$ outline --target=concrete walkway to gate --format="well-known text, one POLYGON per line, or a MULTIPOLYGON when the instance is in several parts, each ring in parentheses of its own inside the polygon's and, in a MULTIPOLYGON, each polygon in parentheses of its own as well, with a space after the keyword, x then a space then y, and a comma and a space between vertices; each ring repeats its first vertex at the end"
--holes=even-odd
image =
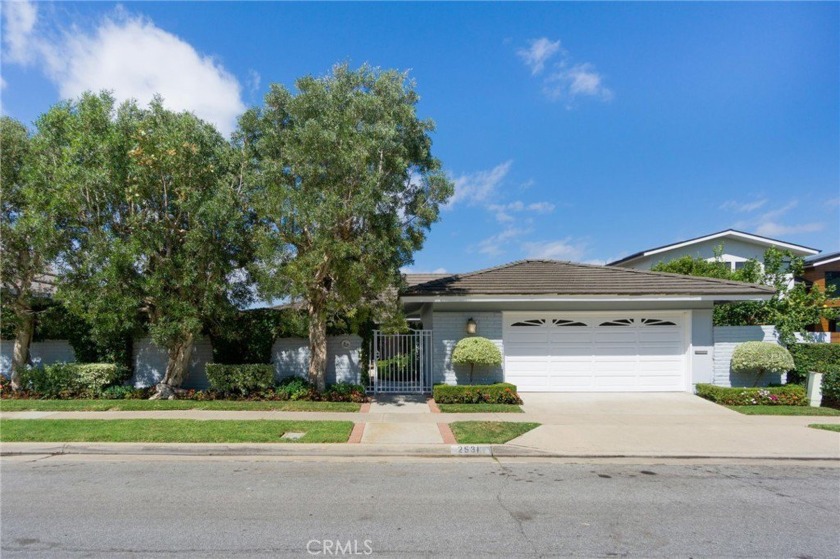
POLYGON ((575 456, 620 456, 828 458, 840 460, 840 434, 806 427, 813 423, 840 424, 840 417, 792 416, 746 416, 687 393, 597 394, 545 394, 523 393, 523 413, 432 413, 424 397, 406 396, 377 397, 367 413, 352 413, 188 410, 180 411, 115 412, 1 412, 0 418, 99 419, 132 419, 136 418, 321 420, 355 421, 361 445, 372 449, 381 445, 442 445, 452 442, 448 424, 457 421, 538 422, 541 426, 507 443, 504 448, 552 455, 575 456))

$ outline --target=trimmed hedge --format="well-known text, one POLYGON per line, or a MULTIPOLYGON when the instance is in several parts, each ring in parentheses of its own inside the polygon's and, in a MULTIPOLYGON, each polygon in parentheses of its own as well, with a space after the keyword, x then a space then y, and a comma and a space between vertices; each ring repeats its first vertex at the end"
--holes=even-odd
POLYGON ((273 387, 275 370, 273 365, 265 364, 236 364, 236 365, 212 363, 206 365, 206 374, 212 389, 225 394, 237 393, 244 396, 256 392, 264 391, 273 387))
POLYGON ((124 374, 123 367, 108 363, 57 363, 37 368, 29 368, 21 372, 21 385, 24 390, 30 391, 44 398, 96 397, 107 386, 118 381, 124 374))
POLYGON ((794 385, 790 384, 782 386, 754 388, 724 387, 701 383, 696 385, 696 395, 716 403, 729 406, 772 405, 804 406, 808 405, 805 388, 800 385, 794 385))
POLYGON ((433 386, 433 397, 436 403, 440 404, 479 403, 513 404, 522 404, 515 385, 508 383, 498 383, 486 385, 460 385, 454 386, 441 384, 433 386))
POLYGON ((752 374, 760 376, 766 373, 785 373, 795 368, 793 358, 787 349, 775 343, 769 342, 750 341, 738 345, 733 352, 731 360, 731 368, 733 372, 744 374, 752 374))
POLYGON ((836 373, 840 373, 840 344, 816 343, 800 343, 793 344, 788 348, 794 359, 796 374, 805 377, 808 372, 836 373))
POLYGON ((804 382, 811 371, 824 373, 822 384, 823 406, 840 408, 840 344, 816 343, 801 343, 792 345, 788 348, 794 359, 797 382, 804 382))

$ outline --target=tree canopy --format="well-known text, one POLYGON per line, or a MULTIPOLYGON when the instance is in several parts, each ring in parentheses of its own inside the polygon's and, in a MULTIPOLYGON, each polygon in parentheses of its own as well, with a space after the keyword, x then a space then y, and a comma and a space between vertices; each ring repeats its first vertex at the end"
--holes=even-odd
POLYGON ((158 98, 144 109, 129 101, 116 109, 113 98, 108 94, 85 94, 78 101, 58 104, 38 120, 37 165, 44 181, 52 181, 55 194, 50 213, 61 216, 68 241, 58 258, 63 268, 59 296, 76 312, 90 319, 103 335, 130 330, 144 323, 155 342, 170 352, 163 386, 178 387, 184 379, 195 336, 200 333, 206 321, 248 298, 247 275, 241 272, 248 260, 248 222, 237 154, 215 129, 189 113, 176 113, 166 110, 158 98))
POLYGON ((274 83, 262 107, 249 110, 241 119, 238 140, 252 161, 253 203, 260 222, 258 264, 261 294, 268 298, 288 296, 307 303, 311 357, 309 379, 323 388, 326 362, 326 324, 329 313, 347 313, 366 302, 384 306, 386 294, 395 292, 401 281, 400 268, 412 262, 413 253, 421 247, 430 225, 438 219, 440 206, 451 196, 454 187, 431 152, 433 122, 418 118, 416 106, 419 98, 412 83, 400 72, 363 67, 355 71, 342 64, 325 77, 303 77, 296 82, 296 93, 274 83))
POLYGON ((825 305, 831 295, 800 280, 804 270, 804 260, 790 252, 771 247, 764 253, 763 264, 751 259, 739 270, 731 270, 728 265, 720 260, 721 250, 716 251, 716 258, 713 262, 687 256, 667 262, 662 262, 652 267, 652 271, 677 273, 767 285, 775 288, 776 292, 769 301, 728 303, 717 305, 714 311, 714 325, 753 325, 774 324, 780 340, 786 346, 795 342, 797 333, 808 336, 807 328, 819 323, 821 318, 833 319, 837 311, 825 305))

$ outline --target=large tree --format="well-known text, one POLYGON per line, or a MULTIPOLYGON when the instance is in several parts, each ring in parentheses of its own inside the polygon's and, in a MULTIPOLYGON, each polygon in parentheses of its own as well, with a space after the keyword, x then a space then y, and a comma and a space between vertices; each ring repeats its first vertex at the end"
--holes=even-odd
POLYGON ((40 140, 37 153, 57 187, 61 210, 67 217, 66 228, 71 241, 59 258, 65 271, 58 292, 72 310, 81 314, 103 332, 127 331, 141 323, 147 326, 153 340, 168 351, 168 364, 156 396, 171 397, 186 378, 194 342, 207 322, 249 297, 242 268, 248 262, 248 222, 237 154, 213 126, 188 113, 168 112, 157 98, 145 109, 130 101, 117 108, 111 95, 84 94, 78 101, 56 105, 38 121, 40 140))
POLYGON ((2 279, 3 321, 14 324, 15 339, 11 367, 11 384, 13 389, 18 389, 19 373, 30 361, 29 350, 35 328, 35 309, 33 298, 39 295, 39 287, 48 287, 50 263, 60 245, 56 225, 51 214, 44 214, 37 208, 41 205, 39 201, 48 200, 52 191, 49 181, 45 181, 44 188, 39 188, 36 183, 41 170, 34 166, 33 139, 26 127, 21 123, 8 117, 1 117, 0 122, 0 143, 2 150, 0 165, 2 188, 2 221, 0 225, 0 275, 2 279))
POLYGON ((331 314, 347 312, 370 301, 382 304, 382 296, 400 284, 400 267, 412 262, 412 254, 421 247, 429 226, 438 219, 440 206, 450 197, 454 187, 431 152, 432 121, 417 117, 418 94, 406 75, 392 70, 383 71, 365 66, 355 71, 341 64, 325 77, 305 77, 296 81, 296 93, 274 83, 265 99, 264 107, 247 112, 241 119, 240 139, 256 167, 253 179, 256 192, 254 203, 263 225, 260 245, 261 293, 268 298, 288 296, 306 302, 310 348, 309 378, 322 390, 325 384, 327 319, 331 314))
POLYGON ((803 274, 804 260, 790 252, 771 247, 765 252, 762 264, 755 260, 748 260, 742 269, 733 270, 721 260, 722 247, 716 251, 716 259, 710 262, 698 257, 686 256, 666 262, 662 262, 652 267, 652 271, 668 272, 761 284, 775 288, 776 292, 768 302, 753 302, 725 303, 716 306, 714 312, 714 325, 749 325, 774 324, 781 343, 787 346, 796 341, 796 333, 808 338, 807 328, 819 323, 821 318, 831 319, 836 316, 836 311, 826 305, 828 298, 835 296, 798 280, 803 274))

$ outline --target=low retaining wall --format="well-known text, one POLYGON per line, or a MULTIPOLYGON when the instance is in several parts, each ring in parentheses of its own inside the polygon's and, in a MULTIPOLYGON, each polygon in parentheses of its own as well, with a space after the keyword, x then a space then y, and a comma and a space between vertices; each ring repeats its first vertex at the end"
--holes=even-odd
MULTIPOLYGON (((32 361, 34 365, 47 365, 62 362, 71 362, 75 361, 75 354, 73 349, 67 340, 43 340, 45 341, 35 342, 30 345, 30 353, 32 361)), ((14 340, 0 340, 0 373, 6 376, 10 376, 14 344, 14 340)))
MULTIPOLYGON (((342 382, 361 383, 361 350, 362 340, 358 335, 328 336, 327 345, 327 361, 326 380, 327 384, 342 382)), ((292 376, 299 376, 306 377, 308 368, 310 352, 308 340, 304 338, 278 338, 273 345, 271 361, 275 365, 276 377, 280 379, 292 376)))

